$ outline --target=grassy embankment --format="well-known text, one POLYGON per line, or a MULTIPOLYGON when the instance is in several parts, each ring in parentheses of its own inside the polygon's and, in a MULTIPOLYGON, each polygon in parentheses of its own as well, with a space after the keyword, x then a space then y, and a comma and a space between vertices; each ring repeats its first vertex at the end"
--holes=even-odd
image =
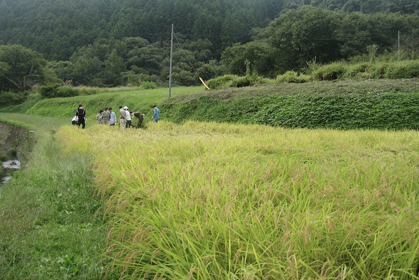
POLYGON ((0 114, 0 117, 10 120, 17 120, 21 123, 29 124, 35 131, 38 142, 33 151, 30 162, 26 169, 13 174, 13 180, 0 188, 0 279, 98 279, 101 272, 100 254, 104 247, 104 242, 107 230, 101 219, 94 219, 94 215, 101 204, 97 199, 93 198, 94 189, 92 172, 90 167, 91 157, 89 153, 66 155, 61 155, 61 149, 52 129, 57 129, 67 122, 66 120, 14 114, 0 114))
POLYGON ((419 129, 419 80, 413 79, 411 80, 383 80, 361 81, 317 82, 302 84, 285 84, 251 87, 239 89, 229 89, 184 95, 165 101, 161 107, 162 116, 168 120, 180 123, 186 120, 257 124, 286 127, 349 129, 419 129))
POLYGON ((112 271, 112 266, 118 267, 128 278, 169 279, 416 279, 419 262, 419 207, 418 200, 419 136, 417 131, 392 132, 384 131, 342 131, 274 128, 263 126, 187 122, 182 126, 164 122, 148 125, 148 130, 128 130, 114 135, 111 128, 99 126, 83 131, 66 126, 57 133, 69 155, 93 151, 95 182, 106 205, 106 215, 111 219, 107 255, 114 260, 105 271, 112 271), (118 145, 123 142, 129 145, 118 145))

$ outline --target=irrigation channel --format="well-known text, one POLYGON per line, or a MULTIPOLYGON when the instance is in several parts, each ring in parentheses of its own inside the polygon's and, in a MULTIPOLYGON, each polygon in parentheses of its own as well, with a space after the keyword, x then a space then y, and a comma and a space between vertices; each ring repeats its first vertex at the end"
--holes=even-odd
POLYGON ((31 151, 34 141, 33 133, 26 128, 20 127, 2 122, 0 120, 0 185, 4 184, 10 181, 12 177, 12 173, 21 169, 21 168, 31 151))
POLYGON ((1 173, 2 176, 0 176, 0 185, 4 184, 10 181, 12 177, 13 176, 11 176, 14 171, 16 171, 20 170, 21 166, 21 162, 19 160, 15 159, 14 160, 10 160, 3 162, 2 163, 2 167, 4 171, 4 172, 1 173))

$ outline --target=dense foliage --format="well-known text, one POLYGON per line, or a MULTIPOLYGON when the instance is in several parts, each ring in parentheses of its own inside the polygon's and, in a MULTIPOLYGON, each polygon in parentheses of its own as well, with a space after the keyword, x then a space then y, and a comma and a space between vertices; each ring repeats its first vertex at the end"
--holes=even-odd
MULTIPOLYGON (((397 32, 401 31, 402 50, 411 59, 417 58, 416 49, 418 45, 419 23, 416 4, 411 2, 389 2, 384 0, 352 1, 300 1, 282 0, 240 1, 236 0, 212 1, 161 0, 157 1, 135 0, 117 1, 113 0, 65 1, 54 1, 50 3, 45 0, 23 1, 0 0, 0 44, 12 44, 5 48, 18 50, 26 63, 24 71, 15 67, 0 53, 0 91, 26 91, 33 83, 100 86, 139 85, 152 82, 159 86, 168 84, 171 22, 175 24, 172 85, 196 85, 200 83, 198 77, 208 80, 226 74, 245 75, 253 74, 272 78, 291 70, 298 72, 304 71, 308 62, 329 63, 338 60, 387 54, 393 52, 397 43, 397 32), (34 64, 23 53, 32 55, 42 67, 34 68, 34 64), (20 81, 8 78, 11 71, 19 71, 20 81), (355 11, 368 12, 385 12, 375 14, 351 13, 355 11), (42 55, 49 60, 46 68, 42 55), (34 79, 34 70, 39 80, 34 79), (374 11, 367 8, 374 5, 374 11), (32 80, 27 83, 28 74, 32 80)), ((239 86, 245 86, 248 81, 244 80, 239 86)))
POLYGON ((74 0, 70 1, 26 0, 0 0, 0 43, 19 43, 42 53, 50 60, 66 60, 80 47, 92 44, 100 38, 111 38, 121 40, 125 37, 142 37, 151 42, 167 42, 170 38, 170 25, 174 24, 177 32, 185 34, 189 40, 208 39, 214 44, 213 51, 219 54, 222 48, 236 42, 245 42, 251 39, 249 32, 251 28, 264 26, 281 11, 283 3, 271 0, 254 1, 250 0, 226 0, 222 1, 206 0, 191 1, 187 0, 161 0, 157 1, 141 0, 74 0))
MULTIPOLYGON (((419 19, 417 15, 383 14, 366 15, 334 12, 306 6, 299 9, 290 11, 274 20, 268 27, 259 30, 253 41, 245 44, 236 44, 225 49, 222 54, 221 61, 217 61, 213 43, 209 39, 193 41, 180 37, 176 42, 173 57, 173 81, 175 85, 198 85, 198 76, 206 80, 228 73, 239 75, 254 73, 264 76, 274 77, 289 70, 301 71, 308 67, 308 62, 326 63, 363 55, 365 61, 380 55, 393 52, 397 39, 398 31, 402 31, 402 37, 404 58, 416 58, 417 37, 419 28, 419 19)), ((152 42, 140 37, 127 37, 120 40, 103 38, 90 45, 78 49, 67 62, 52 62, 48 65, 55 71, 60 79, 68 80, 75 84, 82 84, 96 86, 113 86, 125 84, 139 85, 146 80, 161 84, 168 82, 170 44, 166 42, 152 42)))
POLYGON ((402 51, 407 54, 409 58, 417 58, 416 50, 419 45, 418 37, 419 33, 419 17, 415 15, 385 14, 372 14, 334 12, 307 6, 295 9, 277 18, 266 28, 259 31, 258 36, 254 41, 243 45, 238 44, 228 48, 223 53, 223 60, 228 68, 230 73, 239 75, 244 73, 246 68, 245 61, 249 62, 252 68, 260 74, 274 76, 279 73, 283 73, 288 70, 298 71, 307 67, 309 62, 326 63, 358 56, 366 55, 365 59, 397 51, 398 32, 401 32, 402 51))
POLYGON ((75 0, 69 1, 29 0, 0 0, 0 43, 18 43, 42 53, 48 60, 67 60, 80 47, 92 44, 100 38, 112 38, 121 40, 125 37, 142 37, 151 42, 166 42, 170 37, 170 24, 174 24, 177 32, 184 34, 189 40, 209 39, 213 45, 212 51, 217 55, 221 54, 222 49, 235 43, 244 43, 250 40, 250 29, 257 27, 263 27, 280 14, 303 5, 309 5, 335 11, 372 13, 379 12, 400 12, 404 14, 418 13, 419 5, 417 1, 362 0, 263 0, 259 1, 247 0, 198 0, 194 1, 184 0, 161 0, 157 1, 145 0, 75 0))
POLYGON ((46 60, 38 53, 20 45, 0 45, 0 92, 5 91, 21 92, 31 88, 35 84, 44 81, 45 77, 44 72, 44 68, 46 64, 46 60))

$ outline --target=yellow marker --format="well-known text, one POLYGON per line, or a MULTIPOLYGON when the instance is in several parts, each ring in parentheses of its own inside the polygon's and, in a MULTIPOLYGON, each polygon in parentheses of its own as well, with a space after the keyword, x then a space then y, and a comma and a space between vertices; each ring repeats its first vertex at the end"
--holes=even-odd
POLYGON ((210 90, 210 89, 205 83, 201 77, 199 77, 200 80, 207 89, 210 90))

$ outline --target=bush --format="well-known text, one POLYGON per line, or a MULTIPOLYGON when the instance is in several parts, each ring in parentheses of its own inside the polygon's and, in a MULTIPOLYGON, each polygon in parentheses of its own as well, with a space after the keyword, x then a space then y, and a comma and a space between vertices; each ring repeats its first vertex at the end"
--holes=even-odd
POLYGON ((286 73, 282 75, 278 75, 276 80, 278 84, 279 83, 303 83, 308 82, 311 80, 311 76, 309 75, 297 75, 299 74, 293 71, 287 71, 286 73))
POLYGON ((208 81, 206 83, 210 89, 219 89, 229 87, 234 79, 238 78, 238 76, 234 75, 225 75, 215 78, 211 79, 208 81))
POLYGON ((157 87, 157 85, 153 82, 144 82, 141 84, 141 88, 144 89, 156 89, 157 87))
POLYGON ((419 77, 419 61, 417 60, 412 60, 414 61, 409 61, 398 63, 392 63, 386 70, 385 76, 388 78, 393 79, 408 78, 412 78, 419 77))
POLYGON ((23 93, 5 92, 0 92, 0 105, 10 105, 22 103, 26 99, 26 95, 23 93))
POLYGON ((68 97, 77 96, 79 95, 79 91, 76 89, 70 86, 63 86, 56 89, 56 93, 55 97, 68 97))
POLYGON ((226 75, 209 80, 206 84, 211 89, 218 89, 230 87, 245 87, 258 84, 264 84, 271 83, 269 79, 265 79, 261 77, 260 77, 256 74, 252 74, 254 75, 243 76, 245 77, 239 77, 235 75, 226 75))
POLYGON ((242 87, 253 86, 259 84, 267 84, 272 83, 271 80, 260 77, 256 74, 254 74, 250 76, 250 75, 243 77, 238 77, 232 80, 230 84, 230 87, 242 87))
POLYGON ((61 86, 57 84, 53 84, 51 85, 41 86, 38 90, 39 94, 44 98, 68 97, 76 96, 79 95, 79 91, 74 88, 70 86, 61 86))
POLYGON ((387 63, 375 63, 373 66, 372 70, 370 70, 371 72, 371 77, 376 79, 380 79, 385 78, 387 70, 389 64, 387 63))
POLYGON ((339 62, 340 63, 335 63, 328 65, 323 66, 313 72, 313 79, 316 80, 320 81, 327 80, 335 80, 339 79, 343 76, 347 69, 343 63, 339 62))
POLYGON ((238 87, 238 88, 242 87, 246 87, 251 85, 252 83, 253 85, 253 81, 250 77, 244 76, 246 77, 240 77, 233 80, 230 85, 232 87, 238 87))
POLYGON ((42 86, 38 88, 38 91, 40 95, 44 98, 51 98, 55 97, 56 89, 61 86, 57 84, 52 84, 50 85, 42 86))
POLYGON ((367 72, 369 72, 369 66, 372 64, 367 63, 363 62, 365 63, 359 63, 348 67, 347 71, 346 72, 343 76, 343 77, 348 78, 352 78, 362 76, 367 72))

